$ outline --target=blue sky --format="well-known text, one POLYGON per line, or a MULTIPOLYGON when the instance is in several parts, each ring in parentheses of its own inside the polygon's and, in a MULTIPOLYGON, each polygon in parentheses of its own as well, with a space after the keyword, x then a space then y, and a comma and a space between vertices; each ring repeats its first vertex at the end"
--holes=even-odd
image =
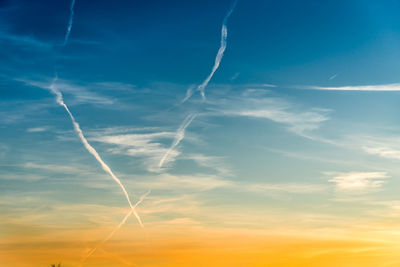
MULTIPOLYGON (((128 207, 120 189, 87 151, 75 133, 68 116, 49 89, 52 85, 63 94, 65 101, 88 140, 123 183, 134 200, 151 188, 152 192, 141 205, 144 224, 160 225, 183 218, 208 227, 272 227, 281 221, 290 224, 302 215, 332 216, 344 224, 356 217, 386 219, 397 206, 400 151, 399 105, 400 23, 398 19, 400 4, 396 1, 239 1, 227 22, 228 36, 221 63, 205 89, 205 102, 196 89, 210 73, 220 45, 223 19, 232 5, 231 1, 76 1, 72 29, 67 44, 63 45, 70 12, 70 1, 0 1, 0 204, 5 217, 4 230, 12 223, 23 225, 60 225, 55 215, 68 209, 70 219, 62 223, 63 230, 82 225, 106 225, 123 215, 110 213, 107 220, 105 212, 128 207), (231 221, 239 207, 247 212, 245 218, 231 221), (189 87, 195 92, 188 101, 182 103, 189 87), (184 128, 181 123, 192 114, 197 116, 184 128), (178 209, 183 203, 194 205, 191 209, 178 209), (160 160, 167 152, 169 157, 160 168, 160 160), (18 222, 14 217, 19 214, 28 214, 18 222), (166 198, 172 203, 169 207, 161 204, 166 198), (85 214, 90 205, 98 207, 85 214), (264 216, 276 221, 263 221, 264 216)), ((312 223, 300 227, 321 227, 312 223)), ((137 227, 133 219, 129 227, 137 227)))

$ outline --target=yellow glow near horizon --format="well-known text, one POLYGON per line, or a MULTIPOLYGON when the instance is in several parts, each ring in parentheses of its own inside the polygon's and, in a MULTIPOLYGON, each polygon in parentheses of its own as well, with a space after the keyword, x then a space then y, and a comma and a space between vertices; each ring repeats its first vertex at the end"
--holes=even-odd
MULTIPOLYGON (((116 235, 116 240, 111 240, 105 244, 84 263, 83 267, 116 267, 123 266, 176 267, 191 266, 195 267, 216 266, 253 266, 257 267, 266 266, 390 266, 400 266, 400 239, 394 231, 390 243, 381 240, 387 240, 391 233, 364 232, 360 231, 352 233, 348 232, 348 237, 339 236, 336 238, 333 230, 329 236, 323 236, 319 231, 293 231, 283 232, 279 235, 273 234, 274 231, 226 229, 213 230, 207 229, 185 229, 181 230, 172 228, 168 231, 149 227, 146 234, 140 229, 126 228, 116 235)), ((6 249, 1 252, 1 266, 13 266, 17 267, 34 266, 48 266, 52 263, 62 262, 62 267, 72 267, 79 266, 84 255, 97 243, 96 238, 101 233, 97 232, 91 241, 83 242, 82 233, 76 233, 76 242, 70 234, 67 241, 60 240, 56 241, 52 240, 30 241, 20 242, 13 245, 8 244, 6 249)))

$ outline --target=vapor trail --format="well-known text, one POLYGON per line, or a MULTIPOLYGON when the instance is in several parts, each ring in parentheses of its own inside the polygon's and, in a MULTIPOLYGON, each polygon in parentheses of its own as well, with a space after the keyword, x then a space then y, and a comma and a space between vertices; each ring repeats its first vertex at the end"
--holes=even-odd
POLYGON ((130 216, 132 214, 133 210, 130 210, 125 216, 123 219, 113 231, 104 239, 94 248, 89 252, 83 260, 83 262, 87 260, 98 248, 112 237, 122 226, 127 220, 130 216))
MULTIPOLYGON (((205 98, 206 100, 205 93, 205 89, 207 86, 209 82, 218 68, 222 59, 225 49, 226 51, 227 39, 228 32, 227 29, 227 22, 234 9, 236 5, 238 0, 235 0, 229 10, 225 16, 222 24, 221 35, 220 47, 218 51, 216 56, 214 65, 210 73, 207 77, 203 82, 203 83, 198 86, 197 89, 200 93, 204 102, 205 98)), ((186 102, 192 95, 194 92, 190 87, 187 91, 185 98, 182 101, 182 103, 186 102)))
POLYGON ((74 12, 75 0, 73 0, 71 1, 70 10, 70 16, 66 32, 64 42, 64 46, 67 44, 71 31, 73 23, 74 12))
POLYGON ((184 103, 185 102, 192 96, 194 92, 194 87, 196 86, 191 85, 193 86, 190 86, 187 90, 185 98, 182 100, 180 104, 184 103))
POLYGON ((95 247, 90 251, 82 261, 82 263, 86 261, 98 248, 106 242, 113 237, 113 236, 126 222, 129 217, 134 213, 139 222, 141 223, 140 217, 137 216, 137 214, 135 214, 134 210, 151 192, 151 190, 150 190, 140 197, 140 198, 130 211, 126 214, 122 221, 117 225, 112 232, 95 247))
POLYGON ((56 76, 53 80, 52 84, 50 85, 49 90, 56 96, 56 100, 58 104, 62 106, 66 110, 68 114, 71 119, 74 129, 84 146, 90 154, 92 154, 102 167, 104 171, 108 173, 112 178, 121 188, 128 202, 132 212, 134 213, 141 227, 143 227, 142 221, 141 221, 139 216, 134 209, 137 205, 133 206, 129 196, 124 186, 118 177, 114 175, 114 174, 110 168, 101 158, 97 151, 89 144, 82 131, 79 125, 76 121, 74 117, 67 106, 64 102, 62 94, 55 86, 55 82, 56 82, 58 78, 56 74, 56 76))
POLYGON ((168 157, 169 155, 182 140, 184 137, 185 131, 186 129, 197 115, 198 114, 189 114, 184 120, 178 129, 174 140, 167 152, 164 155, 160 161, 158 167, 161 168, 168 157))
POLYGON ((335 79, 338 75, 338 73, 336 73, 328 78, 330 79, 328 80, 331 80, 335 79))
POLYGON ((139 266, 113 253, 108 252, 101 248, 97 249, 104 255, 107 256, 112 257, 121 263, 127 266, 139 266))

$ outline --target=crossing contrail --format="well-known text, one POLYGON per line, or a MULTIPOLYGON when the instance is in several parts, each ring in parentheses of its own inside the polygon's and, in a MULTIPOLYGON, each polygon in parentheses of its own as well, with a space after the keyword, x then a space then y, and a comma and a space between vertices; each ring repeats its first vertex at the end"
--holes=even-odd
POLYGON ((70 15, 65 36, 64 43, 63 45, 65 46, 67 44, 71 31, 73 23, 74 13, 75 0, 73 0, 71 1, 70 10, 70 15))
MULTIPOLYGON (((228 30, 227 29, 227 22, 234 9, 236 5, 238 0, 235 0, 229 10, 225 16, 222 24, 221 35, 220 47, 218 51, 216 56, 214 65, 210 73, 206 78, 197 88, 201 95, 204 102, 206 100, 205 93, 205 89, 216 71, 218 68, 222 59, 224 53, 226 49, 227 41, 228 30)), ((185 98, 182 101, 182 103, 186 102, 193 94, 194 92, 190 87, 187 91, 185 98)))
POLYGON ((197 115, 198 114, 189 114, 184 120, 178 129, 174 140, 170 147, 164 155, 160 161, 158 167, 161 168, 168 157, 169 155, 182 140, 184 137, 185 131, 186 129, 197 115))
MULTIPOLYGON (((150 190, 140 197, 140 198, 134 206, 125 216, 121 222, 116 226, 112 232, 95 247, 90 251, 89 252, 82 261, 82 265, 101 245, 102 245, 110 239, 111 239, 116 232, 125 224, 127 220, 132 214, 133 213, 135 213, 134 210, 151 192, 151 190, 150 190)), ((138 221, 140 221, 140 219, 136 214, 138 221)))
POLYGON ((95 157, 95 158, 100 164, 105 172, 107 172, 112 178, 120 187, 123 192, 125 197, 128 202, 132 212, 134 213, 141 227, 143 227, 142 221, 141 221, 139 216, 135 210, 136 205, 133 206, 129 196, 124 186, 118 177, 114 174, 110 168, 102 159, 96 150, 89 144, 82 131, 79 125, 70 111, 68 107, 65 103, 63 99, 62 93, 54 86, 58 78, 57 74, 51 84, 49 90, 56 96, 56 100, 59 105, 63 107, 67 112, 72 122, 75 131, 78 136, 86 149, 89 153, 95 157))
POLYGON ((194 87, 196 86, 191 85, 193 86, 190 86, 187 90, 185 98, 181 101, 181 104, 185 102, 192 96, 194 92, 194 87))

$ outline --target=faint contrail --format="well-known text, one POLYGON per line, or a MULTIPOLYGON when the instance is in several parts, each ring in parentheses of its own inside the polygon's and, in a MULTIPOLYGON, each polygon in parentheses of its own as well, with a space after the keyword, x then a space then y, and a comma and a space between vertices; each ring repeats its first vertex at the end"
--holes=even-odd
MULTIPOLYGON (((235 0, 229 10, 225 16, 222 24, 221 35, 220 47, 218 51, 216 56, 214 65, 210 73, 207 77, 203 82, 203 83, 198 86, 197 89, 200 93, 204 102, 205 98, 206 100, 205 93, 205 89, 215 72, 218 68, 220 64, 222 58, 227 44, 227 37, 228 33, 227 28, 227 22, 234 9, 236 5, 238 0, 235 0)), ((186 101, 191 97, 194 92, 190 87, 187 91, 186 97, 183 99, 182 104, 186 101)))
POLYGON ((107 256, 111 257, 115 259, 121 263, 128 266, 139 266, 125 259, 120 256, 113 253, 108 252, 101 248, 97 249, 103 254, 106 256, 107 256))
POLYGON ((75 0, 73 0, 71 1, 70 10, 70 16, 66 32, 64 42, 64 46, 67 44, 71 31, 73 23, 74 12, 75 0))
POLYGON ((335 74, 329 77, 329 80, 331 80, 335 79, 338 75, 338 73, 335 74))
POLYGON ((74 129, 84 146, 90 154, 92 154, 102 167, 104 171, 106 171, 121 188, 127 200, 132 211, 135 215, 141 227, 143 227, 142 223, 139 216, 134 209, 137 206, 133 206, 129 196, 124 186, 118 177, 114 175, 114 174, 110 168, 101 158, 97 151, 89 144, 82 131, 79 125, 76 121, 74 117, 67 106, 64 102, 62 94, 55 86, 55 82, 57 81, 58 77, 57 74, 50 86, 49 89, 56 97, 57 103, 62 106, 66 110, 68 114, 71 119, 74 129))
POLYGON ((198 114, 189 114, 184 120, 178 129, 174 140, 170 147, 164 155, 160 161, 158 167, 161 168, 168 157, 169 155, 182 140, 184 138, 185 130, 190 124, 197 115, 198 114))
POLYGON ((131 214, 132 214, 133 210, 130 210, 125 216, 123 219, 113 231, 104 239, 94 248, 90 251, 89 252, 82 261, 82 263, 86 261, 98 248, 112 237, 122 226, 127 220, 131 214))
POLYGON ((90 251, 89 252, 82 261, 82 263, 86 261, 98 248, 106 242, 113 237, 113 236, 126 222, 129 217, 134 213, 137 219, 140 221, 140 219, 134 211, 134 210, 151 192, 151 190, 150 190, 140 197, 140 198, 130 211, 126 214, 122 221, 117 225, 112 232, 95 247, 90 251))

